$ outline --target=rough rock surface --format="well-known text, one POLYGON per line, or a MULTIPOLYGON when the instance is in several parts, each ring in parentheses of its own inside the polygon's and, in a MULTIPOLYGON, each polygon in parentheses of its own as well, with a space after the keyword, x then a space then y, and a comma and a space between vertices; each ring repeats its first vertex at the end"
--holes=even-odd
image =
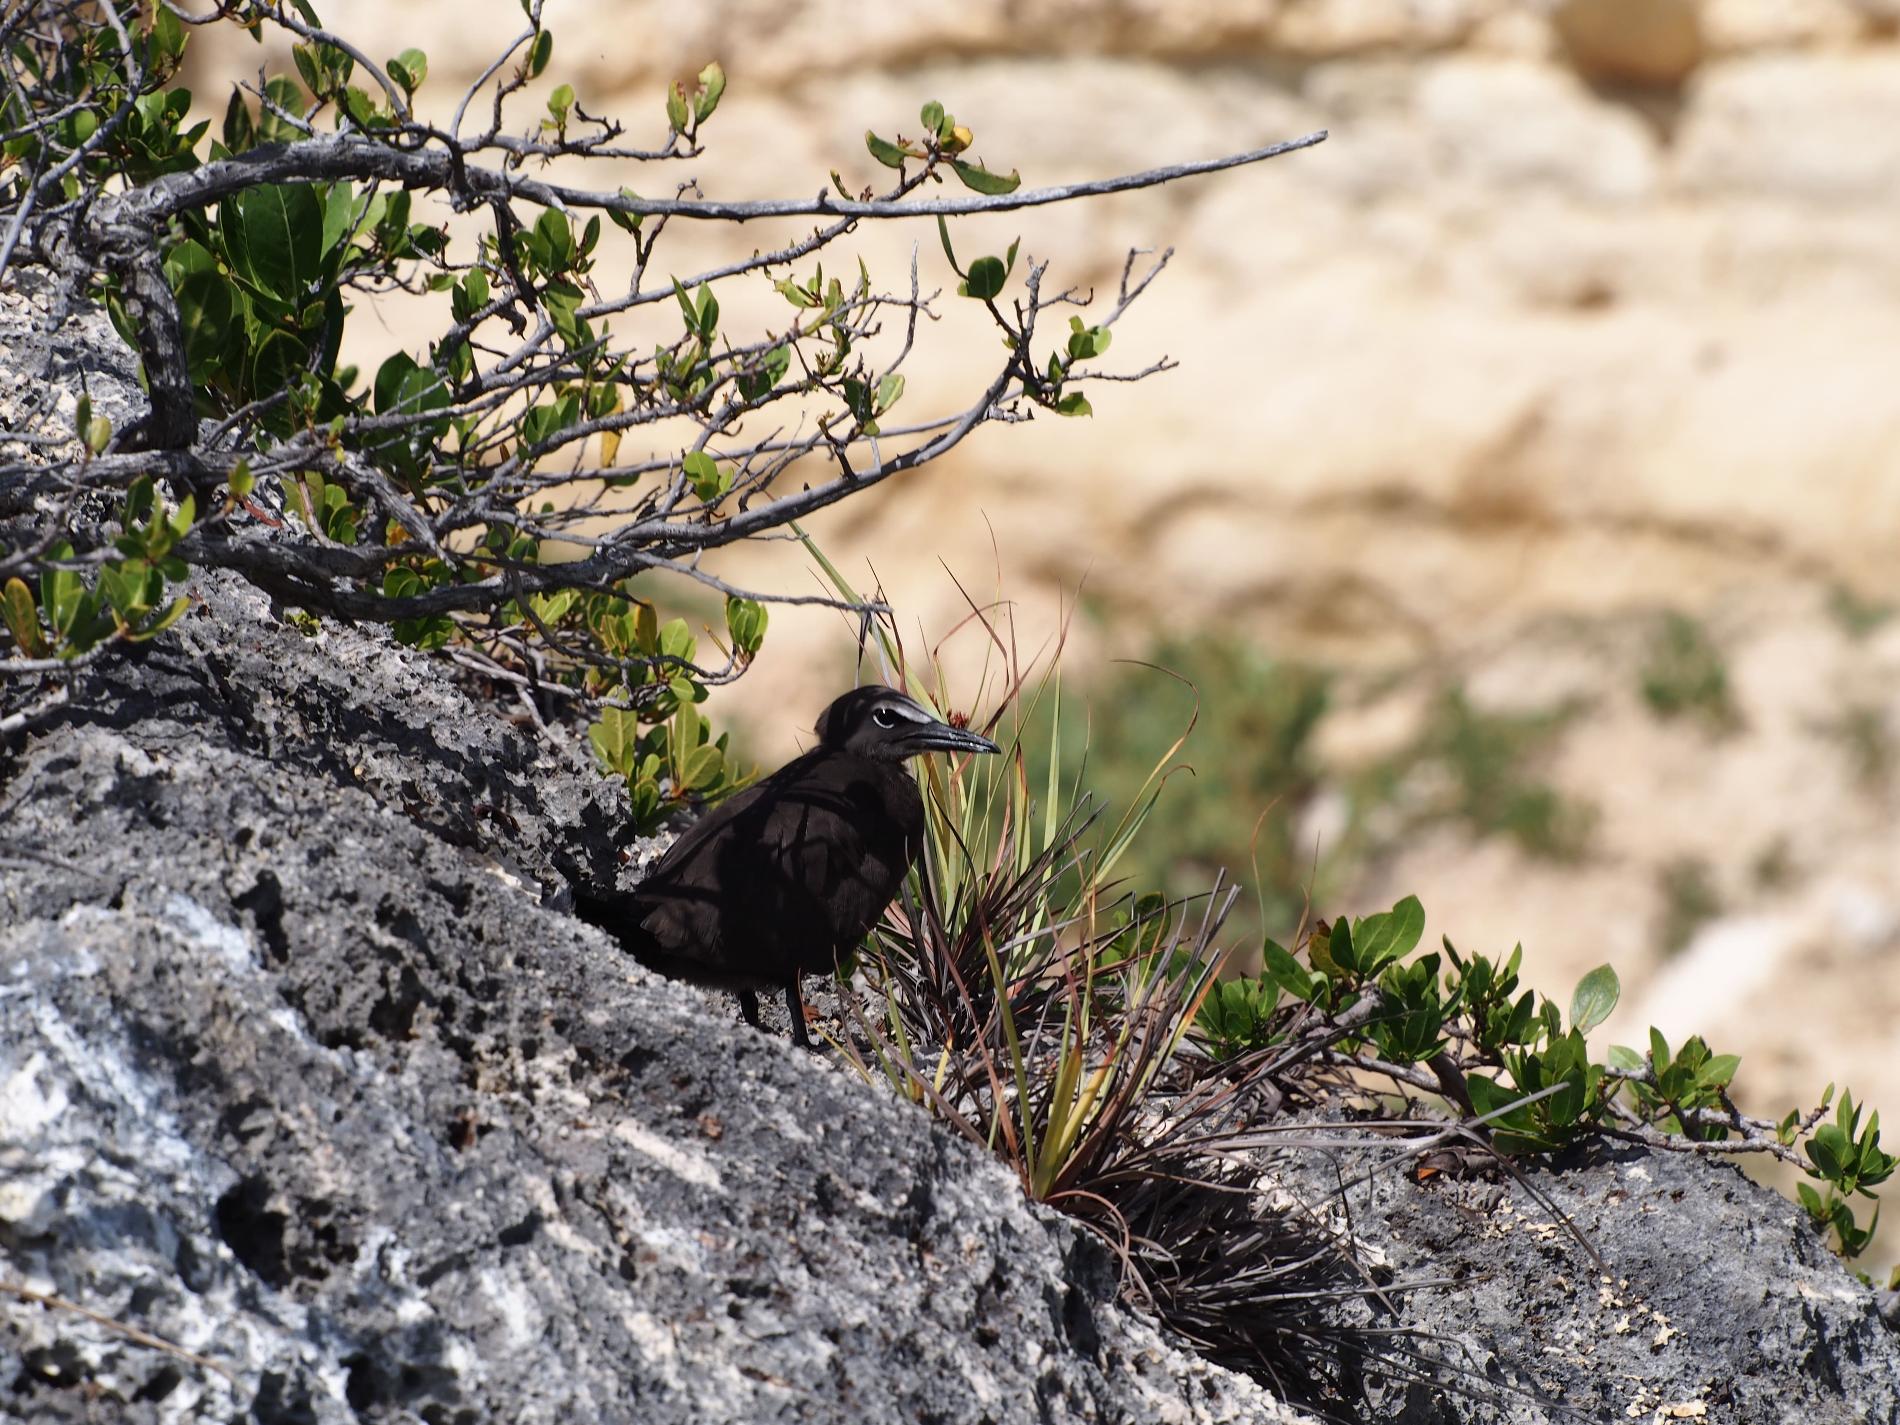
POLYGON ((1397 1279, 1443 1279, 1448 1288, 1410 1297, 1401 1320, 1420 1330, 1426 1355, 1466 1366, 1503 1390, 1487 1407, 1448 1406, 1423 1384, 1389 1392, 1374 1418, 1424 1425, 1448 1421, 1705 1421, 1731 1425, 1893 1425, 1900 1420, 1900 1299, 1868 1290, 1841 1268, 1793 1203, 1748 1180, 1733 1164, 1636 1149, 1597 1148, 1505 1181, 1440 1174, 1416 1185, 1404 1171, 1374 1171, 1375 1151, 1342 1151, 1332 1163, 1294 1159, 1277 1181, 1307 1201, 1333 1193, 1339 1180, 1364 1177, 1333 1210, 1336 1224, 1397 1279))
POLYGON ((1106 1253, 1025 1204, 1008 1175, 913 1111, 832 1066, 732 1022, 730 1009, 631 968, 597 932, 540 905, 534 882, 611 807, 578 752, 548 753, 460 695, 435 668, 344 629, 306 640, 249 591, 213 583, 179 637, 102 673, 92 708, 8 753, 0 769, 0 1271, 11 1284, 72 1301, 219 1362, 236 1381, 63 1309, 6 1298, 0 1415, 19 1420, 386 1419, 460 1421, 1275 1420, 1292 1418, 1253 1384, 1184 1355, 1116 1306, 1106 1253))

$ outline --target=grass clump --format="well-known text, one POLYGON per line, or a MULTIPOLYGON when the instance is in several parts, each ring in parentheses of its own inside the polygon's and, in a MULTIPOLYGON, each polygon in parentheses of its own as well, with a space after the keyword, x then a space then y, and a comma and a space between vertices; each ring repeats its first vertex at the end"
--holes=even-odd
POLYGON ((1722 913, 1723 902, 1708 864, 1699 857, 1678 857, 1659 870, 1657 881, 1661 905, 1656 941, 1658 952, 1665 958, 1673 957, 1686 948, 1704 925, 1722 913))
POLYGON ((1661 718, 1694 717, 1713 733, 1724 734, 1740 729, 1741 719, 1730 689, 1726 660, 1701 623, 1680 613, 1670 612, 1662 618, 1648 640, 1640 672, 1640 687, 1645 703, 1661 718))
POLYGON ((1553 860, 1575 860, 1584 853, 1594 821, 1593 809, 1571 798, 1537 774, 1536 764, 1582 709, 1573 704, 1526 712, 1492 712, 1476 706, 1460 686, 1444 690, 1417 741, 1386 774, 1388 781, 1421 766, 1442 769, 1441 790, 1412 809, 1414 826, 1440 821, 1461 823, 1480 836, 1505 836, 1530 855, 1553 860))

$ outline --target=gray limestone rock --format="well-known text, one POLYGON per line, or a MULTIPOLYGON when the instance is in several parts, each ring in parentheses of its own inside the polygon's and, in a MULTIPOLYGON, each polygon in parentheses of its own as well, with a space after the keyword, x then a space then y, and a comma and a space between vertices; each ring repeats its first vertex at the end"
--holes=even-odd
POLYGON ((1197 1360, 1118 1305, 1109 1254, 1060 1220, 1027 1205, 1009 1174, 884 1091, 736 1021, 728 1003, 649 977, 595 931, 541 903, 564 865, 612 864, 616 798, 578 748, 525 736, 426 661, 347 628, 304 637, 240 583, 209 579, 175 637, 102 667, 81 709, 0 752, 0 1280, 136 1327, 215 1364, 185 1360, 68 1309, 15 1295, 1 1299, 0 1414, 16 1420, 507 1421, 1273 1421, 1293 1418, 1252 1382, 1197 1360))

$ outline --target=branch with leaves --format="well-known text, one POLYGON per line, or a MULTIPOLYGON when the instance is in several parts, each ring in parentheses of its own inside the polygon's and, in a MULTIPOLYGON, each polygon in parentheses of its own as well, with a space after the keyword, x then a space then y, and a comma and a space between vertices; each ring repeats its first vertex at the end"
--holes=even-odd
MULTIPOLYGON (((525 25, 469 88, 434 105, 427 53, 411 46, 380 63, 301 0, 217 0, 208 7, 33 0, 0 18, 0 272, 40 269, 48 323, 100 303, 137 357, 150 410, 120 430, 99 415, 0 435, 0 571, 9 631, 0 647, 0 687, 111 643, 158 633, 189 569, 231 569, 306 614, 385 623, 414 647, 456 646, 501 673, 619 707, 643 727, 637 757, 615 732, 612 766, 699 766, 679 711, 745 670, 784 591, 739 588, 702 566, 707 552, 785 531, 794 521, 943 458, 986 423, 1090 414, 1089 384, 1155 374, 1165 360, 1118 372, 1102 364, 1114 325, 1167 259, 1127 272, 1113 307, 1091 316, 1087 294, 1045 286, 1048 262, 953 254, 951 220, 1148 187, 1258 162, 1319 143, 1322 133, 1223 157, 1059 187, 1032 188, 973 159, 973 131, 931 100, 914 135, 865 137, 889 184, 851 190, 837 170, 812 198, 733 201, 703 194, 690 177, 655 179, 656 194, 587 182, 603 166, 663 169, 699 158, 729 83, 717 62, 667 89, 644 145, 552 74, 557 46, 539 0, 524 0, 525 25), (913 261, 904 282, 884 287, 843 247, 860 224, 935 216, 958 300, 977 304, 1003 337, 1004 355, 952 407, 900 420, 921 321, 945 302, 913 261), (233 87, 219 123, 191 122, 192 96, 174 83, 193 32, 213 26, 288 37, 295 70, 233 87), (347 364, 353 314, 395 298, 421 305, 433 335, 366 372, 347 364), (768 251, 709 265, 681 237, 701 225, 810 218, 818 225, 768 251), (717 595, 728 611, 707 658, 681 620, 658 617, 666 576, 717 595), (742 331, 725 319, 720 296, 747 282, 778 293, 785 319, 742 331), (163 555, 122 546, 149 507, 172 533, 163 555), (1061 306, 1068 327, 1048 334, 1047 310, 1061 306)), ((654 814, 730 783, 678 783, 665 775, 654 814)))

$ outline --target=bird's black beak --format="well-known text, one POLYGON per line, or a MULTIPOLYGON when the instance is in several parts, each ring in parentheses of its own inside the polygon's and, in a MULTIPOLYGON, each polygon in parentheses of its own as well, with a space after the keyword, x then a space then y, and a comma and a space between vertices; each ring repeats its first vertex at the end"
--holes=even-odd
POLYGON ((934 751, 997 754, 1001 749, 995 742, 974 732, 942 723, 929 723, 917 727, 903 738, 902 750, 905 756, 916 755, 934 751))

